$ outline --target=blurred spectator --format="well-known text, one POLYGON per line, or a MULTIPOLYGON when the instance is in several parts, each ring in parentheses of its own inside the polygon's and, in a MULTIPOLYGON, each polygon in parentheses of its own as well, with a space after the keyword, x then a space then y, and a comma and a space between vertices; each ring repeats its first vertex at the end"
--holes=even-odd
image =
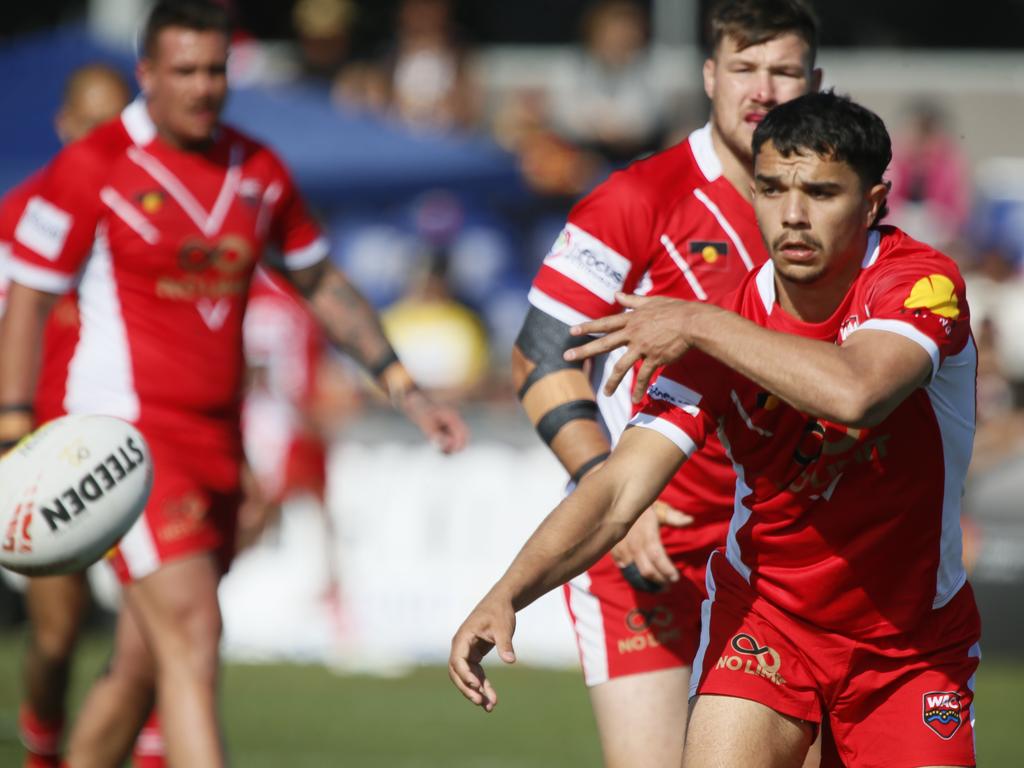
POLYGON ((973 474, 982 473, 1024 449, 1024 402, 1020 399, 1024 385, 1024 339, 1019 329, 1024 328, 1024 281, 1015 272, 1009 258, 999 248, 987 248, 980 253, 965 276, 978 355, 977 394, 977 430, 971 469, 973 474))
POLYGON ((493 119, 492 129, 495 140, 503 147, 518 156, 523 176, 530 188, 540 196, 571 199, 579 196, 593 183, 604 166, 595 155, 576 146, 556 134, 549 125, 547 95, 538 90, 522 90, 508 95, 498 108, 493 119))
POLYGON ((345 71, 336 83, 335 95, 342 101, 373 109, 385 109, 403 122, 415 128, 438 130, 469 129, 476 125, 478 113, 477 93, 467 65, 467 50, 455 31, 449 0, 402 0, 397 9, 396 26, 393 43, 376 64, 345 71))
POLYGON ((930 101, 919 101, 911 110, 905 124, 894 140, 893 160, 889 172, 893 190, 889 197, 892 222, 916 238, 926 241, 941 249, 947 249, 962 233, 970 212, 972 187, 969 166, 961 146, 949 132, 946 117, 940 106, 930 101))
POLYGON ((588 10, 583 23, 583 48, 578 58, 556 85, 552 104, 554 125, 561 135, 578 145, 596 152, 612 164, 621 164, 659 146, 664 132, 665 116, 661 96, 657 90, 648 51, 648 22, 646 12, 630 0, 603 0, 588 10))
POLYGON ((406 295, 381 314, 383 325, 397 352, 418 382, 449 397, 463 397, 476 392, 487 371, 489 359, 487 334, 481 321, 474 311, 454 298, 448 278, 452 257, 452 247, 463 227, 464 210, 455 197, 445 192, 435 192, 424 196, 417 204, 413 212, 415 228, 422 247, 416 274, 406 295))
POLYGON ((351 28, 357 12, 352 0, 298 0, 294 7, 292 16, 301 63, 301 74, 310 78, 332 81, 350 61, 351 51, 351 28))

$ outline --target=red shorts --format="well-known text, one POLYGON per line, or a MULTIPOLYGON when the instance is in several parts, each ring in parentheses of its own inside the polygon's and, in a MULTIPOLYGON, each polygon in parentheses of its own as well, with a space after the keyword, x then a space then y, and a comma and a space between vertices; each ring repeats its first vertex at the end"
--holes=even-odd
POLYGON ((213 552, 225 573, 233 557, 238 508, 241 500, 239 455, 218 450, 199 450, 154 438, 147 433, 146 437, 153 459, 154 474, 152 490, 145 511, 108 557, 120 581, 126 583, 142 579, 170 561, 205 552, 213 552))
POLYGON ((280 502, 291 496, 309 492, 322 502, 325 498, 327 450, 323 439, 315 435, 296 435, 289 443, 284 470, 284 475, 280 493, 276 501, 280 502))
POLYGON ((563 586, 577 640, 586 686, 593 686, 628 675, 690 666, 698 645, 700 634, 700 607, 705 598, 705 567, 711 548, 693 552, 669 553, 682 578, 656 593, 638 590, 628 583, 608 554, 590 569, 563 586))
POLYGON ((970 585, 965 585, 947 605, 930 613, 911 633, 879 639, 857 640, 812 626, 760 599, 721 554, 715 554, 709 563, 708 586, 710 597, 703 610, 705 623, 690 693, 721 695, 757 701, 783 714, 819 724, 826 715, 839 759, 823 755, 822 767, 847 765, 859 768, 909 768, 924 765, 975 766, 973 716, 974 676, 979 660, 980 621, 970 585))

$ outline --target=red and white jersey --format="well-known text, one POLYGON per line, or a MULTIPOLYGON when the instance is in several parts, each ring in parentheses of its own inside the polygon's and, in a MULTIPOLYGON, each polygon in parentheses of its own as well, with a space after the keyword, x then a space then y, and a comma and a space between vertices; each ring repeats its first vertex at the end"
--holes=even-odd
POLYGON ((41 174, 35 173, 7 192, 0 201, 0 315, 5 305, 9 280, 9 261, 16 227, 28 201, 35 193, 40 184, 41 174))
MULTIPOLYGON (((767 256, 751 205, 724 176, 707 125, 691 134, 688 140, 617 172, 574 207, 563 230, 538 272, 529 295, 530 304, 562 322, 573 324, 622 311, 613 299, 616 291, 721 303, 749 271, 764 263, 767 256)), ((714 541, 732 511, 734 474, 721 446, 713 438, 699 456, 686 464, 661 497, 668 504, 696 516, 697 524, 684 530, 665 531, 666 546, 698 549, 714 541), (715 522, 722 524, 702 532, 702 524, 715 522)), ((595 362, 593 380, 600 413, 614 445, 632 414, 628 381, 610 399, 601 392, 616 355, 595 362)))
POLYGON ((656 430, 689 455, 717 429, 736 468, 735 510, 726 545, 727 560, 765 600, 819 627, 863 637, 887 635, 912 629, 928 611, 945 605, 966 582, 961 550, 960 502, 973 443, 977 353, 971 335, 963 281, 953 261, 896 229, 885 227, 872 232, 861 271, 834 315, 822 323, 802 323, 786 313, 776 301, 774 271, 770 262, 748 278, 727 307, 765 328, 841 345, 850 335, 867 329, 898 334, 921 346, 932 359, 932 379, 907 397, 880 425, 857 430, 806 415, 700 351, 693 351, 665 369, 649 390, 647 403, 631 424, 656 430))
MULTIPOLYGON (((72 293, 62 297, 53 308, 44 330, 43 350, 36 394, 36 420, 41 423, 61 415, 61 411, 46 413, 45 404, 60 398, 68 365, 78 340, 79 324, 76 295, 72 293)), ((0 315, 5 307, 8 282, 9 260, 16 227, 28 201, 37 193, 41 186, 42 174, 37 172, 8 193, 0 202, 0 297, 0 315)))
POLYGON ((246 364, 255 371, 254 382, 246 394, 243 410, 243 433, 246 456, 267 493, 273 498, 282 490, 288 449, 295 440, 311 438, 307 414, 316 393, 317 373, 326 348, 326 340, 316 319, 296 291, 279 276, 261 268, 254 274, 243 329, 246 364))
POLYGON ((120 117, 64 149, 50 165, 17 224, 10 266, 10 279, 39 290, 62 294, 77 285, 82 329, 64 381, 61 407, 68 412, 98 412, 119 416, 155 432, 177 435, 208 427, 237 446, 237 414, 243 370, 242 321, 252 270, 269 245, 280 249, 288 269, 306 268, 326 257, 327 247, 281 162, 271 151, 227 126, 221 126, 211 148, 203 154, 175 149, 159 137, 143 100, 129 105, 120 117))

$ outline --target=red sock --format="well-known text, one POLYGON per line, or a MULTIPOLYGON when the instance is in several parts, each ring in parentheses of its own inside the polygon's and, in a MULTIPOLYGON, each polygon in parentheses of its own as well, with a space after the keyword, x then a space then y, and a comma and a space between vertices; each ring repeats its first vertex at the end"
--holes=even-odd
POLYGON ((45 722, 39 719, 27 704, 22 704, 19 713, 19 731, 21 740, 26 750, 25 768, 60 768, 60 744, 63 728, 63 719, 53 722, 45 722))
POLYGON ((137 737, 133 751, 133 768, 165 768, 165 756, 164 743, 155 708, 137 737))

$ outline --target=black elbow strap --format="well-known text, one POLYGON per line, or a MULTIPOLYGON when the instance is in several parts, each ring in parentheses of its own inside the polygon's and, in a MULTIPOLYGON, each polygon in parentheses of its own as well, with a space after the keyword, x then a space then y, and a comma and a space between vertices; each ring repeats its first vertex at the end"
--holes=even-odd
POLYGON ((540 379, 554 372, 569 369, 582 369, 582 362, 566 362, 562 356, 566 350, 587 343, 588 337, 574 337, 569 333, 570 326, 536 308, 531 306, 515 343, 519 350, 526 358, 534 363, 535 367, 526 378, 519 390, 518 396, 521 400, 526 392, 540 379))
POLYGON ((578 485, 581 480, 588 472, 599 464, 603 462, 610 456, 610 452, 606 451, 596 455, 582 464, 572 475, 571 479, 573 483, 578 485))
POLYGON ((539 421, 536 426, 537 431, 541 438, 546 444, 550 445, 560 430, 569 422, 580 419, 597 420, 597 403, 593 400, 574 400, 557 406, 545 414, 539 421))

